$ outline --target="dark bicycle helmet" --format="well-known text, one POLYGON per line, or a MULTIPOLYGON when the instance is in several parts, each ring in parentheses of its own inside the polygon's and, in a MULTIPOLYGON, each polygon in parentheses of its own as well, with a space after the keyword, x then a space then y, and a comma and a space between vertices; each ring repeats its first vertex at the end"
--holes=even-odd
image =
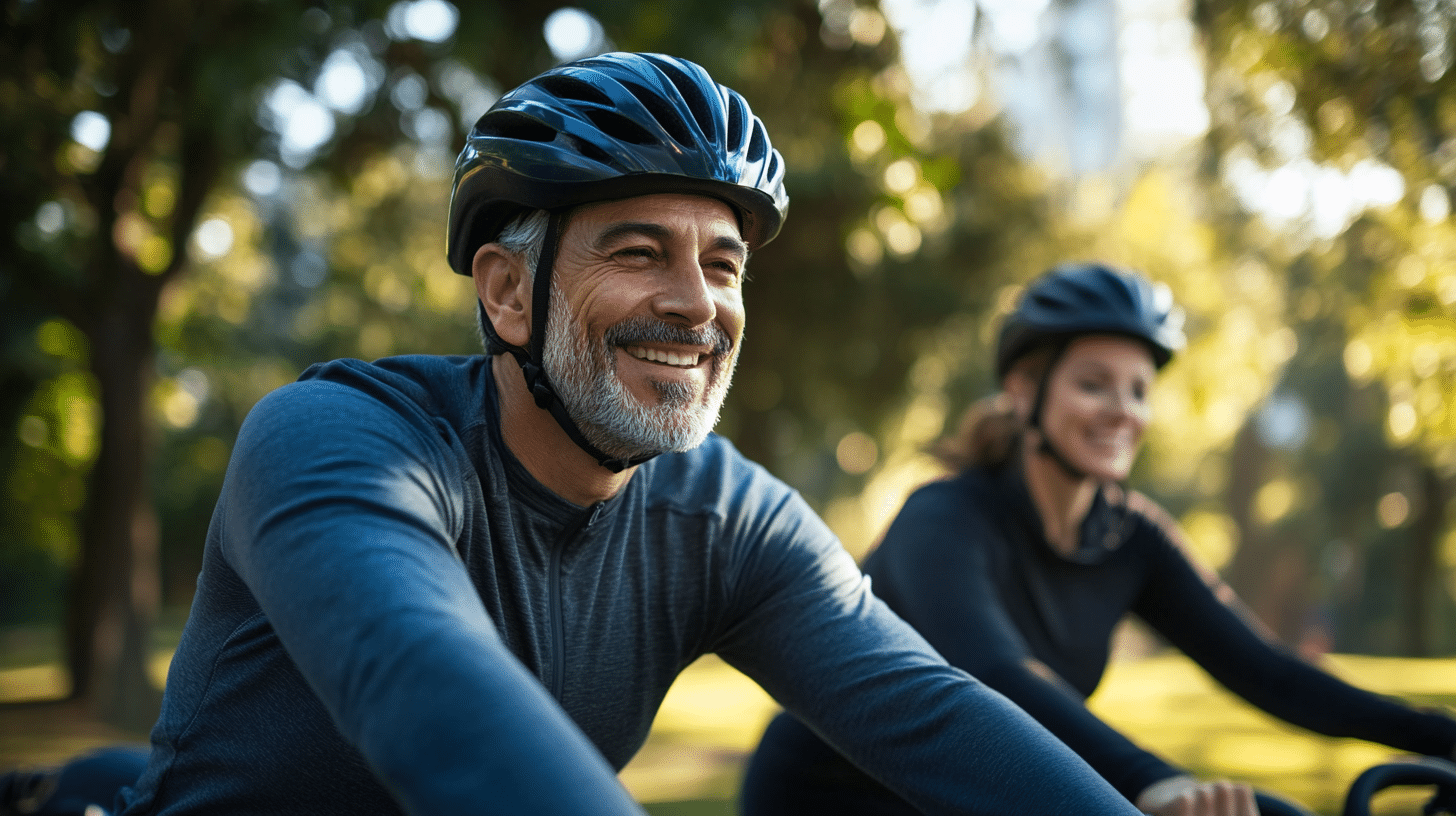
MULTIPOLYGON (((1165 288, 1158 288, 1139 273, 1098 263, 1075 263, 1058 266, 1030 284, 1000 330, 996 352, 997 380, 1003 379, 1016 361, 1029 352, 1044 347, 1052 348, 1052 357, 1043 372, 1026 424, 1030 429, 1041 430, 1041 418, 1053 369, 1073 339, 1086 334, 1117 334, 1146 342, 1156 368, 1162 368, 1185 343, 1182 314, 1165 288)), ((1071 462, 1043 432, 1037 447, 1073 478, 1084 478, 1087 474, 1071 462)))
POLYGON ((1006 375, 1016 360, 1031 350, 1049 343, 1056 344, 1084 334, 1120 334, 1145 341, 1151 350, 1155 366, 1161 369, 1185 343, 1182 311, 1174 305, 1166 289, 1159 289, 1139 273, 1096 263, 1077 263, 1058 266, 1028 286, 1017 306, 1001 327, 996 350, 996 372, 998 380, 1006 375))
POLYGON ((496 239, 512 218, 533 209, 550 212, 540 258, 534 273, 529 350, 504 343, 482 313, 481 327, 493 351, 504 350, 515 356, 537 405, 550 412, 571 440, 614 473, 652 458, 650 454, 626 459, 605 454, 583 436, 547 377, 543 363, 551 272, 565 211, 576 205, 660 193, 690 193, 719 198, 735 210, 743 238, 751 250, 765 245, 777 234, 788 208, 782 156, 772 147, 763 125, 738 93, 715 82, 702 67, 685 60, 657 54, 610 53, 564 64, 535 77, 503 96, 476 122, 457 161, 448 222, 447 257, 455 272, 469 276, 477 248, 496 239))
POLYGON ((783 159, 771 144, 764 127, 740 94, 715 82, 702 67, 682 59, 656 54, 610 53, 568 63, 545 72, 503 96, 475 124, 458 159, 450 206, 447 253, 452 268, 469 276, 474 250, 495 238, 510 219, 525 209, 555 210, 585 203, 667 192, 698 193, 722 199, 737 211, 744 240, 755 250, 776 236, 788 208, 783 159))

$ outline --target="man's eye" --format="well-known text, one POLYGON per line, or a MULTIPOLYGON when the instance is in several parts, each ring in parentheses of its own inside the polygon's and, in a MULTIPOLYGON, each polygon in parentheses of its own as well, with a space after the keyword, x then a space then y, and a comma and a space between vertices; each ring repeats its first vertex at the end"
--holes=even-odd
POLYGON ((650 247, 635 246, 621 249, 613 252, 611 256, 613 260, 624 266, 636 269, 651 267, 662 263, 660 252, 650 247))

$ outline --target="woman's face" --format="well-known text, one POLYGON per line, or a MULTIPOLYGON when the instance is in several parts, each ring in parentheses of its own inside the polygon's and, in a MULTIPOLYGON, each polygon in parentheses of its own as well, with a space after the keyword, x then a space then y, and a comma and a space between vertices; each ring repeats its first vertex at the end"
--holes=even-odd
POLYGON ((1149 393, 1156 371, 1149 349, 1140 341, 1114 335, 1091 335, 1074 339, 1054 367, 1042 409, 1041 428, 1054 447, 1076 468, 1098 480, 1123 480, 1131 470, 1150 414, 1149 393))

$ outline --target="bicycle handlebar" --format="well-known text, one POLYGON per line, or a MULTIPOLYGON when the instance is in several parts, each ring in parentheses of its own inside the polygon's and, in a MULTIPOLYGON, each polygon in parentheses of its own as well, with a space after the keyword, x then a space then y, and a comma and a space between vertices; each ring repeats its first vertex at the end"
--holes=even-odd
POLYGON ((1369 816, 1371 800, 1375 793, 1387 787, 1407 785, 1435 785, 1438 790, 1424 808, 1424 814, 1448 813, 1456 814, 1456 764, 1432 757, 1424 757, 1373 766, 1361 773, 1350 786, 1345 803, 1344 816, 1369 816))

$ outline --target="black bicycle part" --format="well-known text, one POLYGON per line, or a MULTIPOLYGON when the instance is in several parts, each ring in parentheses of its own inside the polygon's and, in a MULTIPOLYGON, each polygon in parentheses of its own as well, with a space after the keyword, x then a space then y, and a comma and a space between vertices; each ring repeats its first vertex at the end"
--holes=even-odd
POLYGON ((1372 797, 1382 789, 1398 786, 1435 786, 1436 790, 1422 810, 1426 816, 1443 813, 1456 815, 1456 763, 1432 757, 1421 757, 1373 766, 1360 774, 1349 788, 1343 812, 1344 816, 1369 816, 1372 797))

